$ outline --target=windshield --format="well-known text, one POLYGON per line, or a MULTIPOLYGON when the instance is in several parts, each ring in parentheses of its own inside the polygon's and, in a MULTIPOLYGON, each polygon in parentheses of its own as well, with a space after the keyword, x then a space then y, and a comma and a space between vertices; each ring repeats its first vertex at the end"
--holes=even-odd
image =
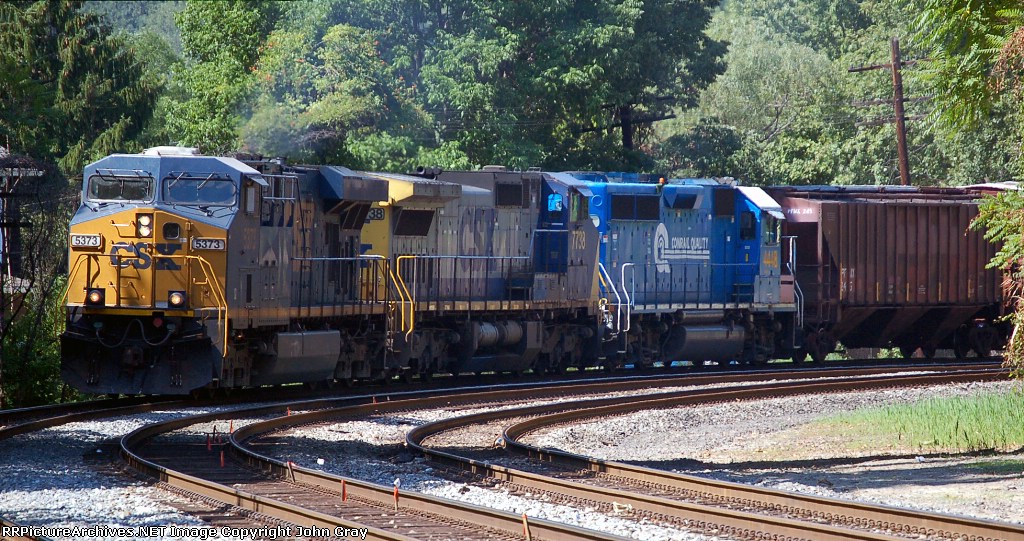
POLYGON ((87 196, 89 200, 96 201, 150 201, 153 197, 154 177, 138 172, 99 172, 89 177, 87 184, 87 196))
POLYGON ((173 204, 184 204, 230 206, 235 203, 236 191, 235 183, 232 179, 215 174, 205 175, 192 175, 185 173, 170 175, 163 180, 162 202, 173 204))

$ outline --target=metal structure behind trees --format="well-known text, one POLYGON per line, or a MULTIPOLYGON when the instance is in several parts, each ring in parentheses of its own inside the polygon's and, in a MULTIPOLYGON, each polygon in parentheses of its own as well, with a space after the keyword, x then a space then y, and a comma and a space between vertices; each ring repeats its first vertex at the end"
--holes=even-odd
MULTIPOLYGON (((17 188, 25 178, 43 177, 44 172, 40 169, 26 165, 25 160, 12 157, 7 149, 0 147, 0 338, 5 337, 8 318, 16 312, 16 299, 21 288, 20 281, 15 279, 15 269, 21 265, 15 265, 13 259, 20 261, 19 247, 20 243, 19 229, 32 225, 20 219, 21 214, 16 206, 12 206, 11 201, 17 197, 17 188)), ((4 342, 0 339, 0 407, 4 406, 2 366, 4 354, 4 342)))

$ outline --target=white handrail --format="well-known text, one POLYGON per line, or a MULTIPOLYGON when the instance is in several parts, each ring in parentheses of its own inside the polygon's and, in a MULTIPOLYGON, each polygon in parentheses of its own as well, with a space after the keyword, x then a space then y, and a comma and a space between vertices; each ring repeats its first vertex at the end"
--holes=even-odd
POLYGON ((609 288, 616 298, 616 307, 615 330, 617 335, 622 329, 622 324, 620 311, 621 309, 621 298, 617 290, 614 285, 614 283, 602 262, 598 262, 600 275, 601 273, 602 280, 609 288))
MULTIPOLYGON (((631 327, 630 322, 630 308, 632 307, 633 303, 632 299, 629 293, 629 288, 626 287, 625 273, 627 267, 633 267, 635 263, 624 263, 620 269, 620 276, 621 280, 620 284, 623 290, 623 294, 626 298, 625 309, 625 315, 626 325, 624 331, 628 333, 631 327)), ((632 285, 635 287, 635 274, 633 274, 634 280, 632 285)))

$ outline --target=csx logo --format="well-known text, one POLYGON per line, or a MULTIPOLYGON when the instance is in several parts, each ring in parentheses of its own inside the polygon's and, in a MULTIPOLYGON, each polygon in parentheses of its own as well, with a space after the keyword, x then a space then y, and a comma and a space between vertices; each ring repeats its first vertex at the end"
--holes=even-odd
POLYGON ((149 269, 153 262, 153 256, 149 253, 150 247, 155 248, 157 255, 156 259, 155 270, 181 270, 180 265, 169 258, 159 257, 161 255, 169 256, 174 254, 182 248, 181 243, 158 243, 154 245, 144 242, 133 243, 123 242, 112 243, 109 254, 111 265, 125 268, 132 266, 139 270, 149 269))

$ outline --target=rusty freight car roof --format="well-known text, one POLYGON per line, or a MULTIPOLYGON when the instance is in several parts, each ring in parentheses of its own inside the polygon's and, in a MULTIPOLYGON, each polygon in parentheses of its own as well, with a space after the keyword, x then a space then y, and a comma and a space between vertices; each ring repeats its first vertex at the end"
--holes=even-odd
POLYGON ((967 187, 926 187, 902 186, 848 185, 850 186, 775 186, 764 189, 774 197, 782 197, 829 201, 844 201, 853 202, 860 201, 881 202, 888 201, 904 203, 923 203, 943 201, 971 201, 979 199, 985 193, 980 190, 967 187))

